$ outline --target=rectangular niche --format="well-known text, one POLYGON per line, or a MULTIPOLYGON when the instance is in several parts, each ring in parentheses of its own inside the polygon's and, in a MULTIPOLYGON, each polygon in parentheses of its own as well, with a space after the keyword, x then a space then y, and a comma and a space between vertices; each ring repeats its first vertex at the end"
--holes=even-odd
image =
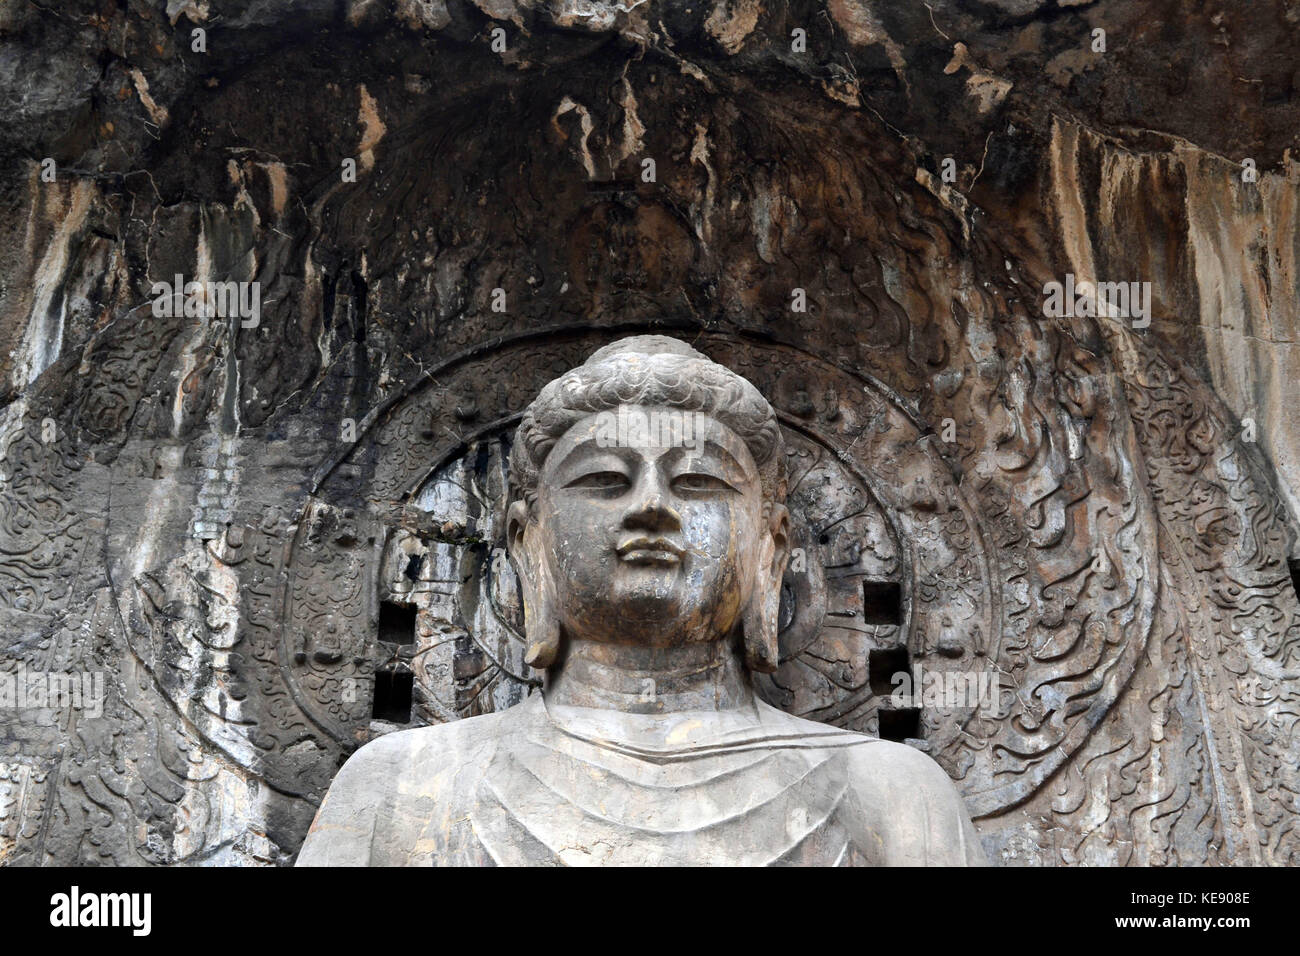
POLYGON ((897 626, 902 624, 901 584, 894 581, 869 581, 863 581, 863 609, 865 623, 869 625, 897 626))
POLYGON ((879 738, 901 743, 909 739, 921 739, 920 710, 916 708, 901 708, 897 709, 879 711, 879 738))
POLYGON ((379 612, 378 641, 399 645, 414 645, 416 634, 416 607, 412 605, 400 604, 388 601, 381 601, 379 612))
POLYGON ((410 723, 411 716, 414 675, 412 671, 404 669, 380 670, 375 672, 372 718, 401 724, 410 723))

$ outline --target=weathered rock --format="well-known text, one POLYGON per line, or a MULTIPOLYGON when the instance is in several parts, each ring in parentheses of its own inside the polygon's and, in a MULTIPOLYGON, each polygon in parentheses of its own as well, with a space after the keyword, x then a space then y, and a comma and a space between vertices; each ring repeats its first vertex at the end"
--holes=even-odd
POLYGON ((797 462, 789 501, 805 570, 786 574, 780 669, 762 688, 784 710, 839 727, 916 741, 954 777, 994 863, 1296 863, 1299 854, 1295 720, 1300 612, 1289 574, 1300 482, 1286 391, 1295 361, 1295 12, 1278 0, 1227 13, 1172 3, 879 3, 517 3, 71 2, 0 5, 0 474, 0 629, 5 673, 104 674, 104 711, 21 709, 0 714, 0 858, 13 862, 287 862, 344 757, 381 731, 505 709, 532 690, 500 515, 509 433, 541 384, 626 333, 666 328, 753 381, 776 408, 797 462), (890 672, 966 672, 979 660, 1004 672, 1004 714, 996 719, 947 706, 889 707, 890 672), (1151 283, 1151 322, 1044 315, 1043 287, 1074 279, 1151 283), (155 283, 258 282, 258 316, 157 315, 155 283))

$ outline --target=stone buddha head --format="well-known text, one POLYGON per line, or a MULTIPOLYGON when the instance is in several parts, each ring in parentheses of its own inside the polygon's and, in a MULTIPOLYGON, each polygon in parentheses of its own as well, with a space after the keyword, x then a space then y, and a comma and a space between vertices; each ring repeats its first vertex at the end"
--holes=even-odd
POLYGON ((735 641, 751 671, 776 670, 779 603, 789 535, 782 436, 773 409, 751 383, 677 339, 648 335, 625 338, 595 352, 584 364, 546 385, 523 415, 510 456, 507 545, 523 588, 528 663, 542 670, 557 662, 567 639, 667 648, 702 642, 735 641))

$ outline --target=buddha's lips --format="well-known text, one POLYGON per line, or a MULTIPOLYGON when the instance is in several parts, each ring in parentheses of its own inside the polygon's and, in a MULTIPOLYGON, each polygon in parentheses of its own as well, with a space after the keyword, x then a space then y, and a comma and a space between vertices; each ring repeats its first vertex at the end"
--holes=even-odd
POLYGON ((615 550, 621 560, 634 564, 679 564, 685 553, 683 549, 664 538, 635 537, 621 542, 615 550))

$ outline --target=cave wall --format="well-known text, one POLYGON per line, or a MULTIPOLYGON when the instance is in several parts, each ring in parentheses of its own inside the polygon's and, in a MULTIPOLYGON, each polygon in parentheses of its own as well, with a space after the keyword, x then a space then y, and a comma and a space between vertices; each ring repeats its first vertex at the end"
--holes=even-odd
POLYGON ((277 864, 292 861, 321 796, 346 755, 377 733, 509 707, 537 685, 523 663, 511 568, 500 558, 503 457, 516 416, 544 383, 617 335, 653 329, 679 335, 752 379, 777 407, 791 447, 792 509, 808 568, 789 574, 781 669, 760 689, 790 711, 870 733, 898 733, 872 662, 999 674, 1000 712, 924 706, 899 736, 930 752, 958 782, 993 862, 1010 865, 1295 863, 1300 855, 1297 713, 1300 610, 1292 583, 1300 440, 1285 394, 1296 360, 1296 8, 1280 0, 1229 13, 1207 4, 991 0, 657 3, 376 0, 78 0, 56 6, 4 0, 0 4, 0 382, 0 672, 101 675, 104 706, 0 708, 0 859, 7 863, 277 864), (1152 283, 1151 321, 1045 314, 1043 286, 1074 277, 1152 283), (155 283, 184 280, 258 283, 258 318, 158 314, 155 283), (409 712, 376 709, 398 673, 411 675, 409 712), (883 616, 870 599, 893 588, 899 607, 883 616))

